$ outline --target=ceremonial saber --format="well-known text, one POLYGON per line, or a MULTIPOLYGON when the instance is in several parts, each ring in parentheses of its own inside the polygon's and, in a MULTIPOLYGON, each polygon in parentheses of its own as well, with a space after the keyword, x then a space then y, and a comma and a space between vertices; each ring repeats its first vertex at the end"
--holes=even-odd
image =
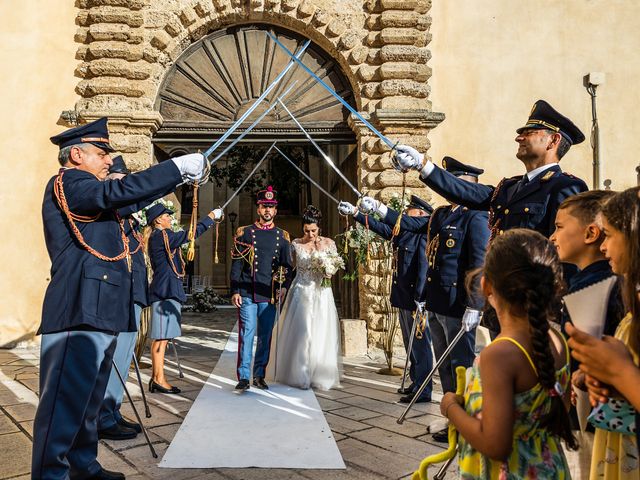
POLYGON ((152 416, 146 397, 139 369, 139 365, 134 351, 134 355, 132 356, 137 379, 139 385, 141 390, 143 402, 145 409, 145 414, 146 418, 151 418, 152 416))
POLYGON ((177 366, 179 373, 179 378, 184 378, 183 370, 182 369, 177 347, 174 339, 171 339, 171 344, 172 344, 176 359, 177 366))
MULTIPOLYGON (((446 474, 448 469, 455 459, 455 454, 445 462, 434 476, 434 480, 444 480, 446 474)), ((456 454, 458 450, 456 446, 456 454)))
POLYGON ((416 311, 410 337, 409 339, 407 352, 402 381, 401 386, 401 390, 404 391, 404 389, 409 361, 416 330, 418 318, 418 312, 416 311))
POLYGON ((274 109, 278 102, 278 101, 282 103, 282 99, 286 96, 297 83, 297 81, 293 81, 289 87, 278 97, 276 101, 271 104, 268 109, 259 116, 245 131, 232 142, 220 153, 211 161, 211 165, 215 164, 218 160, 232 148, 248 134, 252 131, 255 126, 263 120, 270 111, 274 109))
MULTIPOLYGON (((286 52, 292 56, 292 59, 283 70, 264 91, 253 104, 219 139, 204 153, 204 157, 207 158, 223 143, 258 106, 275 87, 295 64, 296 62, 300 62, 299 58, 310 44, 312 40, 307 40, 296 55, 293 54, 277 40, 275 41, 283 48, 285 48, 286 52)), ((266 32, 273 40, 274 37, 268 32, 266 32)))
POLYGON ((271 151, 276 143, 275 140, 267 150, 263 156, 257 163, 253 169, 236 190, 226 201, 219 209, 224 210, 229 204, 240 192, 244 187, 248 181, 255 173, 271 151))
POLYGON ((355 116, 387 145, 393 150, 396 145, 380 132, 368 121, 350 105, 341 97, 337 93, 309 68, 296 56, 290 51, 273 35, 269 32, 266 34, 283 50, 291 57, 293 61, 297 63, 301 67, 310 75, 355 116))
POLYGON ((280 266, 277 273, 277 281, 279 285, 278 298, 277 312, 277 316, 275 328, 276 329, 275 348, 274 376, 274 381, 277 381, 278 352, 279 323, 281 313, 282 293, 282 284, 286 278, 285 277, 284 267, 280 266))
POLYGON ((285 103, 280 102, 283 108, 288 114, 307 138, 321 155, 324 159, 342 179, 354 192, 359 199, 362 195, 353 185, 347 178, 340 170, 331 159, 321 148, 313 139, 300 123, 290 110, 283 104, 285 103))
POLYGON ((151 442, 145 427, 135 405, 131 396, 126 386, 126 383, 119 370, 115 362, 112 359, 112 365, 123 387, 131 406, 137 420, 140 425, 143 434, 153 457, 154 458, 159 458, 151 442))
POLYGON ((404 422, 406 416, 412 408, 431 380, 436 371, 441 365, 466 332, 467 332, 466 328, 463 326, 459 331, 438 360, 431 371, 427 376, 408 405, 405 410, 397 420, 398 425, 404 422))
POLYGON ((291 165, 311 183, 322 192, 330 199, 337 204, 341 203, 332 195, 322 187, 305 172, 297 165, 284 153, 275 145, 275 150, 281 154, 291 165))

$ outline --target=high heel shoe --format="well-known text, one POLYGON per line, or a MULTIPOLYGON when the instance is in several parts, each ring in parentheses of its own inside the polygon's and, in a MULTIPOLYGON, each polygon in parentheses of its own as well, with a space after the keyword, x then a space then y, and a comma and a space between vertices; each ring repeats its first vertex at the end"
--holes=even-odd
POLYGON ((156 391, 160 393, 169 394, 175 394, 182 393, 180 389, 174 386, 170 387, 171 388, 166 388, 156 383, 152 378, 149 383, 149 389, 150 393, 155 393, 156 391))

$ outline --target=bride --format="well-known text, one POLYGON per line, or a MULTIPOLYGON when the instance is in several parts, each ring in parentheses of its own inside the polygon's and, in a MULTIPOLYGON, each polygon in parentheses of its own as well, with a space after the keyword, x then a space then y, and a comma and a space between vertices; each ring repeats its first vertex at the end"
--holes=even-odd
POLYGON ((336 252, 336 246, 333 240, 320 236, 319 223, 322 217, 321 212, 310 204, 303 214, 303 237, 296 239, 292 242, 297 272, 283 306, 276 330, 272 338, 271 357, 268 367, 268 375, 277 382, 305 389, 311 386, 324 390, 328 390, 339 385, 339 368, 338 361, 340 345, 338 317, 331 287, 321 286, 323 275, 311 269, 311 260, 315 252, 336 252))

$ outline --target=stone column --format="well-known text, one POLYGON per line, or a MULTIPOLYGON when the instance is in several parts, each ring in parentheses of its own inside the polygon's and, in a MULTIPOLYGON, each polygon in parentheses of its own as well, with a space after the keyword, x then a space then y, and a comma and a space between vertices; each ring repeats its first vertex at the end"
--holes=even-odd
POLYGON ((153 110, 153 98, 156 88, 152 65, 148 60, 147 34, 144 28, 146 7, 150 6, 150 0, 81 0, 77 3, 80 9, 77 19, 79 28, 76 34, 76 42, 81 43, 77 55, 82 61, 75 73, 82 78, 75 90, 82 98, 76 103, 75 114, 80 122, 91 121, 103 116, 109 116, 109 127, 112 144, 117 151, 123 154, 130 168, 137 170, 148 167, 153 159, 151 137, 162 123, 162 116, 153 110))
MULTIPOLYGON (((358 78, 362 82, 363 110, 369 111, 369 120, 393 142, 408 143, 422 151, 427 151, 429 144, 427 133, 444 119, 444 115, 432 112, 427 81, 432 73, 427 65, 430 55, 426 47, 431 38, 428 32, 432 19, 426 14, 430 7, 429 0, 372 0, 365 5, 370 13, 367 22, 369 33, 365 40, 367 51, 367 61, 358 70, 358 78)), ((393 170, 390 161, 390 149, 359 122, 351 121, 357 135, 360 161, 359 168, 359 182, 363 192, 387 202, 393 193, 402 193, 403 175, 393 170)), ((383 323, 383 312, 379 306, 382 298, 374 294, 371 286, 376 284, 380 270, 386 263, 374 258, 361 272, 360 293, 361 317, 367 320, 369 328, 369 344, 379 344, 383 323)), ((406 174, 404 185, 428 201, 430 195, 416 173, 406 174)))

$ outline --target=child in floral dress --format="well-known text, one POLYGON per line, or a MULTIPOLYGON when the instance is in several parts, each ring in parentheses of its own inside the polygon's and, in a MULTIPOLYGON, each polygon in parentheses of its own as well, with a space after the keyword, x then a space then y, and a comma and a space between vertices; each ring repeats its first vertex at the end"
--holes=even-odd
POLYGON ((561 267, 556 250, 549 241, 537 232, 515 228, 496 238, 487 253, 481 280, 482 291, 500 321, 501 334, 477 357, 463 398, 451 393, 446 393, 441 402, 441 411, 458 430, 460 479, 550 479, 561 480, 571 478, 560 441, 564 440, 570 448, 576 448, 568 418, 569 351, 562 335, 550 328, 549 322, 558 320, 562 287, 561 267))

